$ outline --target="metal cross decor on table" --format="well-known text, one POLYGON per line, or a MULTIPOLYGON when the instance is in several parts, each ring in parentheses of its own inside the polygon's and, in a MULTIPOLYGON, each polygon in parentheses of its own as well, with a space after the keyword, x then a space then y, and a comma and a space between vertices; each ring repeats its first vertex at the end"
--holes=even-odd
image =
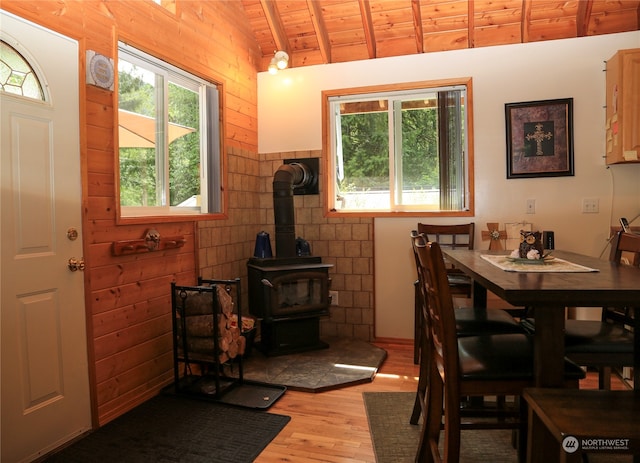
POLYGON ((507 239, 507 234, 505 230, 499 230, 499 223, 487 223, 488 230, 482 230, 482 236, 483 240, 490 240, 489 246, 489 250, 503 250, 503 247, 501 241, 507 239))

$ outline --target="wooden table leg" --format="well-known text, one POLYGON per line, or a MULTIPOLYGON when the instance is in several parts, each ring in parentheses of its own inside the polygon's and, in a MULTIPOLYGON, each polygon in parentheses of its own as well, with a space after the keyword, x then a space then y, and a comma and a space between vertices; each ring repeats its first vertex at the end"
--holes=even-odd
POLYGON ((565 312, 564 307, 535 307, 535 314, 536 326, 534 338, 534 371, 536 382, 536 387, 564 387, 564 328, 565 312))
POLYGON ((487 307, 487 290, 485 287, 474 281, 473 286, 472 302, 474 308, 482 309, 487 307))
MULTIPOLYGON (((564 308, 554 307, 535 307, 536 328, 534 338, 534 366, 535 382, 537 387, 564 387, 564 325, 565 313, 564 308)), ((527 463, 547 463, 559 461, 558 443, 550 434, 534 413, 530 409, 528 428, 529 435, 527 463)))

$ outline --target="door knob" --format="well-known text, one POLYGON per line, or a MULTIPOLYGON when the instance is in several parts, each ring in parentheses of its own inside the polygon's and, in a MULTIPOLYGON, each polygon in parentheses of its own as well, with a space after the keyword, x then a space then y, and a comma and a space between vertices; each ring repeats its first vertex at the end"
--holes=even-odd
POLYGON ((84 258, 76 259, 75 257, 71 257, 68 261, 68 267, 70 271, 74 272, 78 270, 84 271, 85 267, 85 263, 83 259, 84 258))

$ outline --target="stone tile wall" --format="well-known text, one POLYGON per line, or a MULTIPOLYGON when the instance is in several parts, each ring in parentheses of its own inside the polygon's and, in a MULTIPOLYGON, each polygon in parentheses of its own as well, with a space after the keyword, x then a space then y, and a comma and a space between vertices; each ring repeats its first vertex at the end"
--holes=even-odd
MULTIPOLYGON (((294 200, 296 219, 296 235, 305 238, 311 245, 313 255, 321 256, 324 262, 334 266, 330 271, 331 289, 338 292, 339 305, 331 307, 330 316, 321 320, 321 337, 338 336, 370 341, 374 340, 373 218, 327 218, 323 216, 321 178, 319 195, 295 195, 294 200)), ((230 148, 228 153, 228 219, 199 222, 198 226, 200 275, 206 278, 233 278, 240 276, 245 283, 247 275, 246 262, 253 254, 256 234, 262 230, 270 234, 272 247, 276 253, 272 190, 273 175, 286 159, 322 157, 322 151, 307 151, 261 154, 257 161, 254 154, 238 148, 230 148)), ((324 174, 321 160, 320 175, 324 174)))
MULTIPOLYGON (((309 241, 313 255, 321 256, 324 262, 334 266, 330 271, 331 289, 338 292, 339 305, 331 307, 330 316, 321 320, 321 336, 333 336, 348 337, 372 342, 374 335, 373 218, 328 218, 323 215, 323 196, 324 164, 320 160, 320 195, 295 195, 294 200, 296 220, 296 235, 309 241)), ((322 158, 322 151, 297 151, 295 152, 262 154, 260 164, 260 216, 265 218, 263 229, 270 234, 274 247, 275 241, 272 188, 273 175, 285 159, 322 158)))

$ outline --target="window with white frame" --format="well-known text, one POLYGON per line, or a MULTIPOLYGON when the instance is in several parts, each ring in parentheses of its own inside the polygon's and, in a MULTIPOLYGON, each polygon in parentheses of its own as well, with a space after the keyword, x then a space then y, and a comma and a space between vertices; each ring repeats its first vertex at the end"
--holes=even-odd
POLYGON ((121 217, 128 217, 213 213, 220 212, 222 207, 221 184, 219 95, 216 85, 120 42, 118 52, 118 78, 119 189, 121 217))
POLYGON ((442 84, 416 83, 392 89, 360 88, 324 92, 329 137, 327 150, 329 154, 328 207, 331 212, 383 214, 403 212, 411 213, 422 212, 446 215, 461 212, 467 212, 471 209, 472 177, 469 171, 472 164, 472 151, 468 134, 471 126, 471 80, 442 84))

